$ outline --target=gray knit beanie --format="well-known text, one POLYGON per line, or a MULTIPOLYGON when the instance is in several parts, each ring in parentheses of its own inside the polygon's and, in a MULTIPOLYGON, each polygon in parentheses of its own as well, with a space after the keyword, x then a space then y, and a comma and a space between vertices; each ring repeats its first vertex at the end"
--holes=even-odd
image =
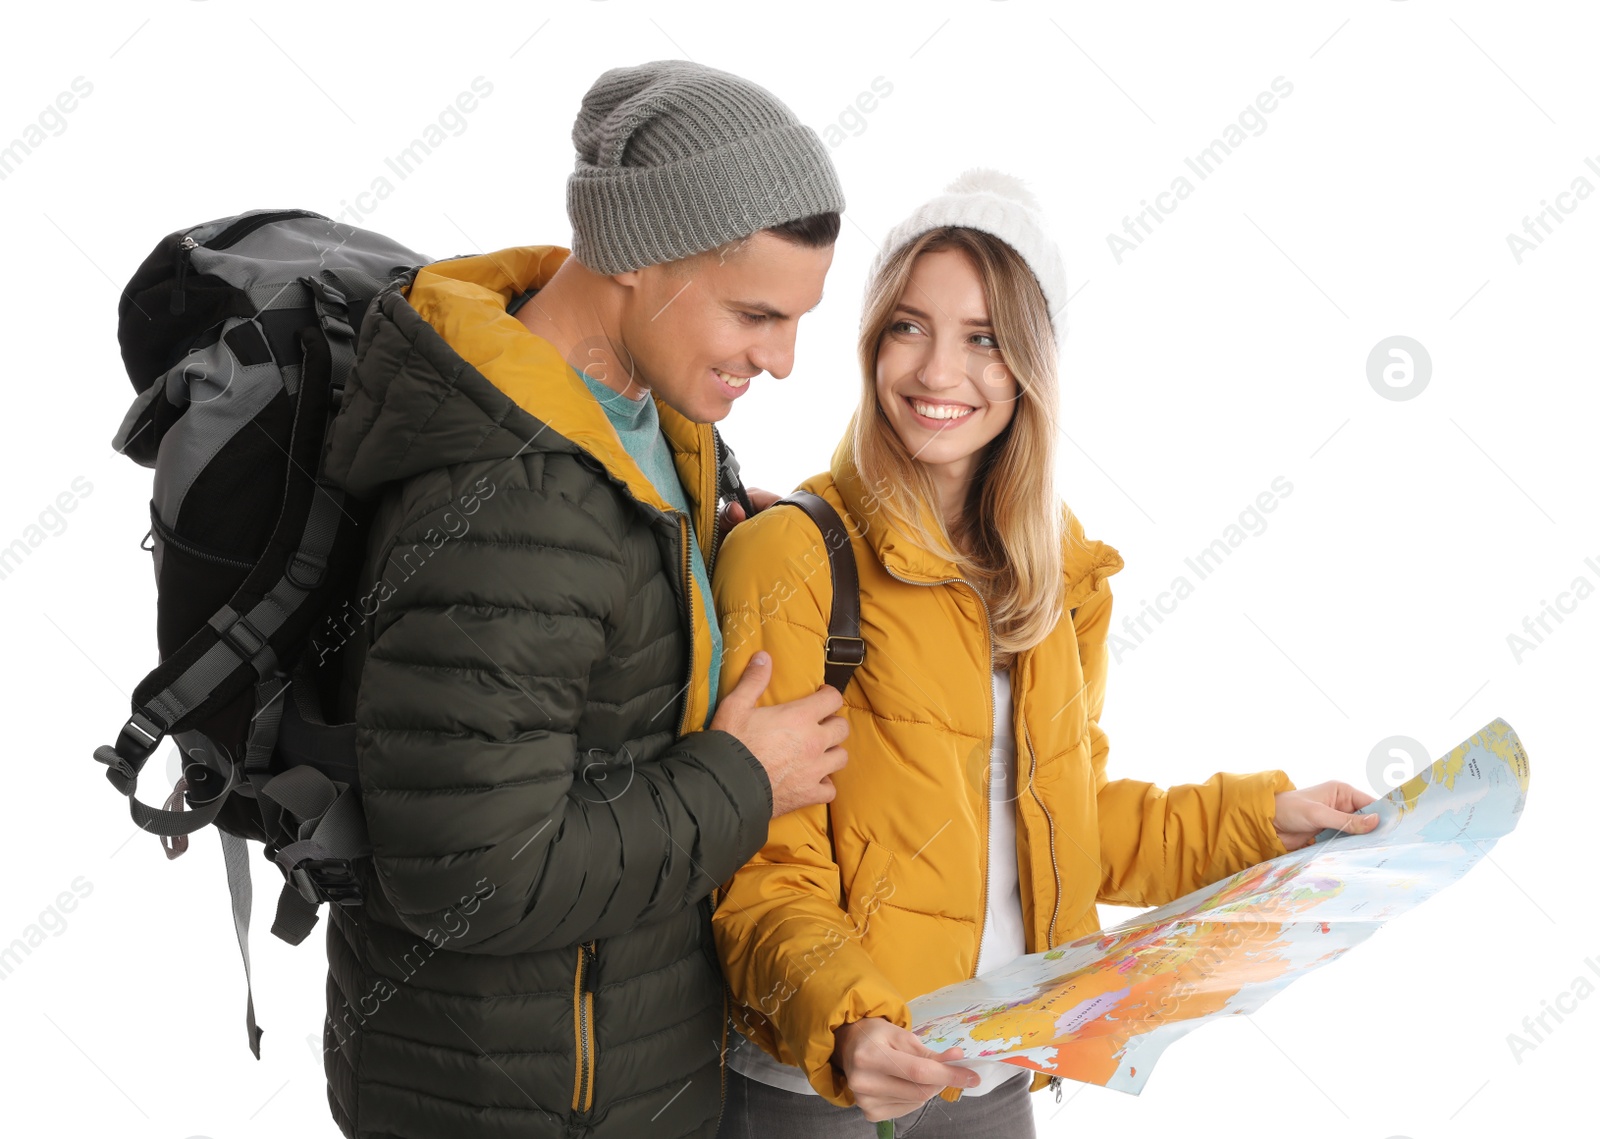
POLYGON ((608 274, 684 258, 798 218, 846 208, 832 159, 817 134, 765 88, 733 74, 684 60, 662 60, 604 71, 586 93, 572 131, 577 161, 567 184, 567 208, 573 231, 573 255, 594 271, 608 274))

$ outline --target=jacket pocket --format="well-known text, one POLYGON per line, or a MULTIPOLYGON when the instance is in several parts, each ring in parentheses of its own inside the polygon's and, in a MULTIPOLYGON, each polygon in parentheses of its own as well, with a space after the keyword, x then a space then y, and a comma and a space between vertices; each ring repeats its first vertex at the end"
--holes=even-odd
POLYGON ((860 938, 866 935, 873 916, 884 901, 893 895, 895 887, 891 871, 894 855, 893 851, 870 839, 855 870, 848 892, 846 908, 854 936, 860 938))

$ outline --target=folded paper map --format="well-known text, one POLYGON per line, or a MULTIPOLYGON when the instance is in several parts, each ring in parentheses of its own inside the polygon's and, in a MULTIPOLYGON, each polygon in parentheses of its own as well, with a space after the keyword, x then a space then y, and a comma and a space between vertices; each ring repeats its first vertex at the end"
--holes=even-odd
POLYGON ((1530 768, 1519 738, 1505 721, 1497 718, 1416 776, 1361 811, 1379 815, 1381 822, 1367 835, 1324 830, 1312 844, 1250 868, 1121 924, 910 1001, 914 1032, 935 1051, 960 1045, 967 1059, 992 1059, 1138 1095, 1166 1046, 1214 1017, 1252 1012, 1298 977, 1334 960, 1381 927, 1460 878, 1516 825, 1525 802, 1530 768))

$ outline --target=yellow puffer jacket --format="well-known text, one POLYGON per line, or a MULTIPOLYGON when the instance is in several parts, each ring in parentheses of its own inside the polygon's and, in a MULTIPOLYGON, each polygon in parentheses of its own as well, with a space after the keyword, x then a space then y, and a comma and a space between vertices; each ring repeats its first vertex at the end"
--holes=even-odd
MULTIPOLYGON (((723 885, 712 925, 741 1030, 776 1059, 801 1068, 816 1091, 841 1107, 855 1100, 831 1060, 836 1026, 875 1015, 909 1028, 907 1000, 973 975, 986 911, 989 752, 994 731, 988 620, 983 603, 949 563, 917 548, 890 528, 853 464, 847 431, 829 469, 801 485, 829 501, 846 521, 859 574, 866 658, 845 692, 849 764, 835 776, 835 802, 775 818, 762 851, 723 885)), ((1112 599, 1108 578, 1124 565, 1115 548, 1088 539, 1069 510, 1064 575, 1066 617, 1042 643, 1019 657, 1013 675, 1013 719, 1017 761, 1017 860, 1027 950, 1036 953, 1098 930, 1096 900, 1135 907, 1162 904, 1286 850, 1271 825, 1275 793, 1295 788, 1283 771, 1214 775, 1204 783, 1165 788, 1107 774, 1108 738, 1099 725, 1105 694, 1112 599)), ((786 505, 765 511, 731 530, 719 556, 713 589, 724 638, 721 690, 731 690, 754 652, 765 648, 775 665, 762 705, 804 697, 824 683, 823 643, 833 596, 824 543, 806 514, 786 505)))

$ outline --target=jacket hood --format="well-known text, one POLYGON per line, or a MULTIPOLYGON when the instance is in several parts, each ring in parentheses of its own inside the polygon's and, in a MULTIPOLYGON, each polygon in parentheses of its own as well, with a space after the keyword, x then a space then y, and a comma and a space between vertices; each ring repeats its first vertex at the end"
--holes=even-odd
MULTIPOLYGON (((526 451, 588 452, 638 499, 668 513, 672 509, 624 448, 598 401, 552 343, 530 332, 506 307, 518 294, 546 285, 571 252, 560 246, 538 244, 437 261, 415 270, 383 292, 362 328, 344 405, 331 427, 326 470, 353 495, 370 496, 385 484, 457 462, 511 457, 526 451)), ((693 423, 657 398, 660 421, 674 451, 678 473, 694 506, 696 531, 705 535, 716 505, 715 447, 710 424, 693 423)))
MULTIPOLYGON (((932 583, 961 577, 953 562, 917 544, 891 525, 886 511, 878 508, 876 494, 868 487, 855 463, 853 441, 855 422, 854 414, 834 450, 830 463, 829 476, 885 569, 896 576, 916 582, 932 583)), ((1075 608, 1097 588, 1100 581, 1123 568, 1124 562, 1118 551, 1103 541, 1086 539, 1080 519, 1063 502, 1063 573, 1065 588, 1064 609, 1075 608)), ((934 521, 925 505, 921 510, 923 522, 931 527, 934 521)))

